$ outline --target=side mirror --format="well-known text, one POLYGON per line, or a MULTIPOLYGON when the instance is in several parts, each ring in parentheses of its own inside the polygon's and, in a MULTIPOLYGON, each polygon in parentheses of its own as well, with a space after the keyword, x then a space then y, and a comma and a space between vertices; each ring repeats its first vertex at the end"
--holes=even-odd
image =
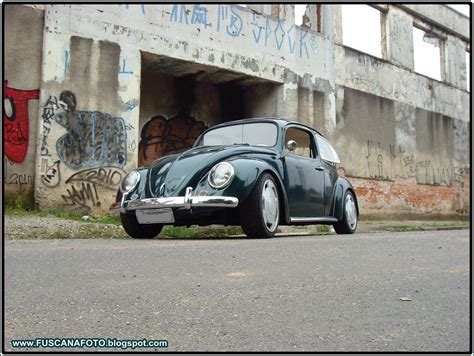
POLYGON ((296 141, 292 140, 289 140, 287 143, 286 148, 291 152, 292 152, 296 149, 297 145, 296 141))

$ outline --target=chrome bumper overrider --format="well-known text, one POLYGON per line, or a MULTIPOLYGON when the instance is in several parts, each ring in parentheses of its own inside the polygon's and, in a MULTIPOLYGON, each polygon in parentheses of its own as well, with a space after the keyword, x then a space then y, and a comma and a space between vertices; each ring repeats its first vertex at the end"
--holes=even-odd
POLYGON ((233 208, 237 206, 239 202, 238 198, 234 197, 218 196, 192 196, 193 188, 187 187, 185 197, 173 197, 151 198, 125 201, 122 197, 122 202, 116 202, 111 205, 109 209, 111 211, 120 212, 133 211, 137 209, 177 208, 181 208, 190 209, 194 207, 206 207, 229 208, 233 208))

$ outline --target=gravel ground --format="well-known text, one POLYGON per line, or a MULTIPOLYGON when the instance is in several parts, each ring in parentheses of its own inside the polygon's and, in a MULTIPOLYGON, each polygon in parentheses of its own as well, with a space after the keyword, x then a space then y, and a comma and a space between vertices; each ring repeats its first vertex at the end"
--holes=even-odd
POLYGON ((96 223, 62 219, 55 217, 41 217, 33 216, 5 216, 4 235, 6 239, 34 239, 81 238, 108 238, 113 237, 126 239, 127 235, 121 226, 110 224, 96 223))
MULTIPOLYGON (((44 217, 33 215, 26 216, 6 215, 4 218, 4 235, 6 239, 57 239, 80 238, 129 238, 121 226, 111 224, 97 223, 63 219, 52 216, 44 217)), ((466 229, 469 228, 468 222, 448 221, 360 221, 357 232, 361 233, 380 232, 388 231, 392 232, 397 231, 406 231, 466 229)), ((317 233, 316 226, 302 227, 295 227, 281 226, 279 236, 316 234, 320 235, 329 234, 336 234, 332 231, 325 233, 317 233)), ((205 230, 210 228, 202 227, 195 227, 196 229, 205 230)), ((220 226, 215 226, 215 228, 223 228, 220 226)))

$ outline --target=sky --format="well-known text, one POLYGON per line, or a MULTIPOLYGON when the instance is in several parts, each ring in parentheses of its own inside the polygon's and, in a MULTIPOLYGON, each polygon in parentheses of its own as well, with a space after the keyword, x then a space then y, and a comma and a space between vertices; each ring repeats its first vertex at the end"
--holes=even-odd
POLYGON ((448 4, 446 5, 460 12, 468 17, 470 17, 469 9, 469 5, 455 4, 448 4))

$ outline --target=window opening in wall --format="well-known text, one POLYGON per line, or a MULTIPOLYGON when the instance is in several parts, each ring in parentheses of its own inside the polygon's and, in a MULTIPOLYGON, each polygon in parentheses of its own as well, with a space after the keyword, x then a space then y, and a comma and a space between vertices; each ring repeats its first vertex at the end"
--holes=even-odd
POLYGON ((294 10, 295 18, 295 25, 300 26, 302 26, 304 21, 303 22, 303 17, 305 14, 307 5, 305 4, 295 4, 294 10))
POLYGON ((466 79, 467 85, 466 83, 467 91, 471 92, 470 91, 470 82, 471 78, 470 73, 470 54, 467 50, 465 53, 466 61, 466 79))
POLYGON ((414 58, 414 64, 416 72, 427 76, 437 80, 441 80, 441 53, 440 49, 441 43, 441 39, 416 27, 413 27, 414 58))
POLYGON ((343 43, 345 45, 377 57, 382 58, 381 33, 381 12, 373 7, 366 5, 341 5, 342 9, 343 43))
POLYGON ((294 7, 295 25, 309 28, 314 31, 321 32, 321 4, 295 4, 294 7))

